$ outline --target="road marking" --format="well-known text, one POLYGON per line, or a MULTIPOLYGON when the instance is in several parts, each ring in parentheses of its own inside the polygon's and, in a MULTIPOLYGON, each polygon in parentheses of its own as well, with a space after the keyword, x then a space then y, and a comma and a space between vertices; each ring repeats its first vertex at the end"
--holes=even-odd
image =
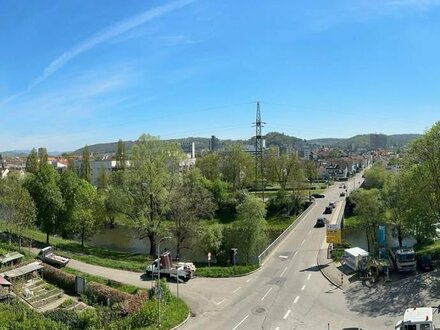
POLYGON ((246 280, 246 283, 250 282, 253 278, 248 278, 250 279, 246 280))
POLYGON ((239 291, 242 287, 239 287, 232 292, 235 293, 239 291))
POLYGON ((249 316, 249 313, 245 318, 240 321, 232 330, 236 330, 249 316))
POLYGON ((275 329, 275 330, 279 330, 281 328, 278 327, 276 328, 275 329))
POLYGON ((295 251, 293 256, 292 259, 296 256, 297 252, 298 251, 295 251))
POLYGON ((297 296, 294 301, 294 303, 295 305, 298 301, 300 297, 301 296, 297 296))
POLYGON ((301 291, 305 291, 304 290, 306 287, 306 285, 303 285, 301 289, 301 291))
POLYGON ((221 304, 226 300, 224 299, 219 302, 214 301, 215 305, 217 305, 217 306, 221 304))
POLYGON ((287 266, 286 266, 280 275, 280 277, 282 277, 287 269, 287 266))
POLYGON ((261 299, 261 301, 263 301, 267 295, 271 292, 272 288, 271 287, 261 299))
POLYGON ((282 255, 280 255, 279 258, 282 259, 288 259, 288 256, 282 255))
POLYGON ((291 310, 288 310, 284 316, 283 319, 287 319, 287 318, 291 312, 291 310))
POLYGON ((305 239, 304 239, 301 244, 301 246, 305 243, 305 239))

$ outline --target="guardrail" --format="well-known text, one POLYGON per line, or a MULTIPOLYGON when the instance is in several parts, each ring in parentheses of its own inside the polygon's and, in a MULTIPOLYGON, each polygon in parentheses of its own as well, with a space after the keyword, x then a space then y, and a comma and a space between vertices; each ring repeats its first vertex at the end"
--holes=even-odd
POLYGON ((309 212, 309 211, 313 208, 314 204, 313 202, 307 209, 302 212, 300 216, 275 239, 258 257, 258 262, 261 267, 262 263, 265 259, 272 251, 296 226, 309 212))

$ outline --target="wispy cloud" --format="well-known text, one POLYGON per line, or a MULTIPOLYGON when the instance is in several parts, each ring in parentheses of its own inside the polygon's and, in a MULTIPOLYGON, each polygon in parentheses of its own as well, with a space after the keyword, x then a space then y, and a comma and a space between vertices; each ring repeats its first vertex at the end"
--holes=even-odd
POLYGON ((197 0, 179 0, 169 4, 151 9, 142 13, 116 23, 98 32, 62 54, 54 60, 44 69, 43 73, 34 80, 26 89, 19 92, 4 99, 0 103, 0 105, 4 105, 21 96, 29 92, 34 88, 63 67, 64 65, 77 56, 91 49, 100 44, 117 37, 151 20, 188 5, 196 1, 197 0))

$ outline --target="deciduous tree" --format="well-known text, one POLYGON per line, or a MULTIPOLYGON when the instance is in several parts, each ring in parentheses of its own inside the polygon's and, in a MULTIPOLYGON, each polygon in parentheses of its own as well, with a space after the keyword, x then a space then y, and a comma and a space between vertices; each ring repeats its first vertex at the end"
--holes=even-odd
POLYGON ((25 229, 33 226, 36 216, 36 210, 35 205, 28 191, 23 187, 21 179, 18 175, 11 174, 5 179, 0 181, 0 215, 6 222, 9 233, 13 233, 17 235, 19 244, 19 248, 21 248, 22 237, 25 229))
POLYGON ((60 214, 64 207, 63 199, 58 185, 59 175, 53 167, 47 163, 41 165, 38 171, 34 174, 28 177, 25 182, 25 186, 34 202, 37 210, 37 217, 36 224, 42 231, 46 233, 46 243, 49 244, 49 236, 55 233, 59 227, 60 219, 60 214))

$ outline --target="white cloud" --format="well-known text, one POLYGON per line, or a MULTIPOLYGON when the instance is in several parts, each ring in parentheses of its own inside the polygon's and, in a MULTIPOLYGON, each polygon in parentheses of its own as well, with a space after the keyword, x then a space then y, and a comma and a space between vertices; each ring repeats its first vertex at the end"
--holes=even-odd
POLYGON ((64 65, 77 56, 91 49, 100 44, 113 39, 133 29, 142 25, 151 20, 188 5, 196 1, 197 0, 179 0, 166 5, 165 5, 149 10, 125 20, 116 23, 98 32, 62 54, 54 60, 44 69, 43 73, 34 80, 26 89, 4 99, 0 103, 0 105, 4 105, 17 98, 29 92, 34 88, 63 67, 64 65))

